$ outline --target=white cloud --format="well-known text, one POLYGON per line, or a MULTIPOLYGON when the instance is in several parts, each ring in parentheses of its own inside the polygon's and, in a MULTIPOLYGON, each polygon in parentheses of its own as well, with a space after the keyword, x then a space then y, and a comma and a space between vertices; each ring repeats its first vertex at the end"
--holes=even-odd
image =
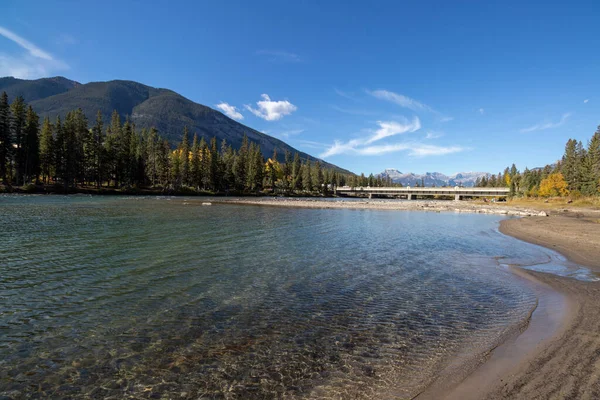
POLYGON ((376 98, 392 102, 404 108, 407 108, 416 111, 426 111, 435 112, 432 108, 416 100, 406 96, 389 91, 380 89, 381 90, 369 91, 366 92, 376 98))
POLYGON ((440 120, 440 122, 448 122, 454 120, 454 117, 446 116, 447 117, 442 117, 440 120))
POLYGON ((485 112, 486 111, 482 108, 479 108, 478 111, 482 116, 485 112))
POLYGON ((280 119, 284 116, 288 115, 297 110, 296 106, 286 100, 282 101, 272 101, 267 94, 262 94, 261 97, 264 98, 256 103, 258 107, 257 109, 253 108, 249 105, 245 105, 245 108, 257 116, 268 121, 275 121, 280 119))
POLYGON ((238 111, 237 111, 236 107, 229 104, 225 102, 221 102, 214 107, 216 107, 222 111, 226 115, 230 118, 237 120, 243 120, 244 116, 238 111))
POLYGON ((393 136, 409 132, 414 132, 420 129, 421 125, 420 121, 418 117, 414 117, 413 121, 409 122, 405 118, 403 122, 389 121, 378 121, 379 129, 376 130, 374 135, 367 140, 364 144, 369 144, 387 137, 393 136))
POLYGON ((260 50, 256 52, 257 55, 266 56, 269 58, 269 61, 276 62, 287 62, 292 63, 301 62, 302 60, 297 54, 289 52, 283 51, 260 50))
POLYGON ((562 126, 570 117, 573 113, 564 113, 558 122, 547 122, 539 123, 530 127, 526 128, 520 130, 521 133, 527 133, 537 131, 550 129, 562 126))
POLYGON ((583 102, 584 104, 589 102, 589 99, 585 99, 583 102))
POLYGON ((26 54, 12 55, 5 53, 0 53, 0 76, 11 76, 26 79, 45 77, 58 70, 64 70, 70 68, 65 63, 55 58, 49 53, 41 49, 32 43, 4 27, 0 26, 0 36, 12 41, 25 50, 26 54))

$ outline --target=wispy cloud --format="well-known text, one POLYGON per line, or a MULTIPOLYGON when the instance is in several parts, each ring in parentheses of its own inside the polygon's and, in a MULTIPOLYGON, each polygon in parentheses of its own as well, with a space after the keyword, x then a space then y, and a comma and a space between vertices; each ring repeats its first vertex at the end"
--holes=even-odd
POLYGON ((57 45, 66 46, 75 45, 79 43, 79 42, 74 36, 64 33, 58 36, 55 41, 57 45))
POLYGON ((17 44, 28 51, 31 56, 47 60, 53 60, 53 57, 48 53, 44 51, 25 39, 5 28, 0 25, 0 35, 1 35, 17 44))
POLYGON ((327 157, 338 154, 349 153, 359 153, 368 145, 385 138, 409 132, 414 132, 420 128, 421 124, 418 117, 414 117, 413 121, 403 118, 401 122, 395 121, 377 121, 379 128, 375 130, 370 130, 370 136, 363 138, 359 138, 344 142, 337 140, 323 153, 322 152, 321 157, 327 157))
POLYGON ((407 142, 409 143, 404 143, 385 145, 366 147, 358 150, 358 154, 365 155, 381 155, 383 154, 401 151, 407 151, 410 156, 422 157, 427 156, 437 156, 450 154, 460 152, 466 150, 462 147, 458 146, 450 146, 446 147, 419 143, 417 142, 407 142))
POLYGON ((28 79, 46 76, 57 70, 64 70, 70 68, 65 63, 55 58, 49 53, 22 37, 0 25, 0 35, 16 44, 26 51, 26 53, 17 55, 12 55, 5 53, 0 53, 0 76, 11 76, 28 79))
MULTIPOLYGON (((439 146, 411 141, 396 143, 389 143, 378 145, 372 143, 394 136, 416 131, 421 128, 421 123, 417 116, 411 121, 405 119, 401 122, 395 121, 377 121, 379 128, 370 131, 370 135, 364 138, 356 138, 345 142, 337 140, 322 153, 320 157, 325 158, 339 154, 350 154, 370 156, 405 151, 411 156, 427 156, 451 154, 465 150, 465 148, 458 146, 439 146)), ((434 137, 428 134, 427 137, 431 138, 434 137)))
POLYGON ((369 144, 382 139, 392 136, 409 132, 414 132, 420 129, 421 125, 420 121, 418 117, 414 117, 414 119, 410 122, 405 119, 401 122, 391 121, 378 121, 379 129, 376 130, 373 136, 372 136, 366 140, 365 144, 369 144))
POLYGON ((306 140, 298 140, 295 142, 302 146, 306 148, 321 149, 323 149, 329 147, 329 145, 328 144, 314 141, 306 140))
POLYGON ((244 116, 238 111, 236 107, 229 104, 225 102, 220 103, 214 106, 221 110, 226 115, 230 118, 237 120, 243 120, 244 116))
POLYGON ((582 102, 585 104, 589 102, 589 99, 586 99, 582 102))
POLYGON ((343 91, 336 88, 334 88, 335 93, 342 97, 356 102, 358 100, 354 95, 354 94, 343 91))
POLYGON ((425 139, 434 139, 442 137, 444 134, 440 132, 435 132, 431 131, 426 133, 425 139))
POLYGON ((414 111, 426 111, 435 112, 432 108, 427 105, 420 102, 404 95, 381 89, 373 91, 367 90, 367 93, 376 98, 394 103, 404 108, 410 109, 414 111))
POLYGON ((357 141, 351 141, 347 143, 337 142, 326 151, 319 156, 325 158, 337 154, 352 154, 370 156, 374 156, 403 151, 407 151, 410 156, 420 157, 429 156, 437 156, 450 154, 467 150, 463 147, 459 146, 441 146, 425 144, 417 142, 406 142, 402 143, 378 145, 361 147, 357 147, 357 141))
POLYGON ((570 117, 571 117, 572 113, 566 113, 561 116, 560 121, 554 122, 542 122, 527 128, 521 129, 520 132, 523 133, 527 133, 537 131, 545 130, 554 128, 559 127, 565 124, 570 117))
POLYGON ((276 133, 274 136, 287 139, 293 136, 299 135, 305 131, 304 129, 290 129, 292 130, 288 130, 276 133))
POLYGON ((390 102, 402 107, 418 112, 426 112, 434 114, 438 118, 440 122, 444 122, 453 121, 453 117, 444 115, 428 105, 407 96, 383 89, 373 90, 375 91, 366 90, 366 93, 378 99, 390 102))
POLYGON ((264 50, 258 50, 256 53, 257 55, 266 57, 269 61, 274 62, 295 63, 303 61, 300 56, 294 53, 284 51, 264 50))
POLYGON ((353 109, 345 108, 334 105, 332 105, 331 108, 339 112, 352 115, 361 115, 365 116, 370 115, 375 115, 376 113, 372 111, 365 110, 359 109, 353 109))
POLYGON ((280 119, 284 116, 289 115, 298 109, 298 108, 287 100, 279 101, 272 101, 267 94, 262 94, 261 97, 264 98, 256 103, 259 108, 254 108, 249 105, 245 105, 246 109, 258 117, 270 121, 275 121, 280 119))
POLYGON ((482 108, 479 108, 478 111, 482 116, 485 112, 486 111, 482 108))

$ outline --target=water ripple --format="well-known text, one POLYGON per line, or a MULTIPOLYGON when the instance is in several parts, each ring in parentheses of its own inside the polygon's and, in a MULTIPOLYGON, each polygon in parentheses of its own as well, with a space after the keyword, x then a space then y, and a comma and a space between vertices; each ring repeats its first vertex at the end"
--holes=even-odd
POLYGON ((499 235, 495 230, 499 216, 343 210, 305 210, 234 206, 202 207, 196 199, 68 196, 4 196, 0 198, 0 330, 0 395, 15 398, 96 398, 128 396, 132 398, 299 398, 403 398, 412 396, 458 352, 469 346, 488 346, 528 314, 536 299, 533 294, 495 261, 495 257, 533 261, 548 257, 541 249, 499 235))

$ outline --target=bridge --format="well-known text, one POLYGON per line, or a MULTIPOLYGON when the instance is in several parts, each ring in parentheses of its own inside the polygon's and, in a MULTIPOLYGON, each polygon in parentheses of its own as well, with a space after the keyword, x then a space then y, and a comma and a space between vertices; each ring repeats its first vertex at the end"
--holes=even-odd
POLYGON ((494 188, 476 187, 472 188, 458 187, 392 187, 354 187, 344 186, 333 189, 336 195, 350 195, 359 196, 368 195, 369 199, 374 196, 401 197, 411 200, 416 196, 435 196, 454 197, 455 200, 461 200, 462 198, 483 197, 505 197, 509 195, 509 188, 494 188))

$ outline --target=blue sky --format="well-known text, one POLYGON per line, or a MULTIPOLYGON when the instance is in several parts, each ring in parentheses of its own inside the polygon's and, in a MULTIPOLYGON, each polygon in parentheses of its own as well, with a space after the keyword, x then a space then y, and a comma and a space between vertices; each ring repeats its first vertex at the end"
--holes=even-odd
POLYGON ((60 75, 82 82, 127 79, 176 91, 196 102, 218 108, 247 125, 281 139, 299 149, 356 172, 376 173, 386 168, 415 172, 499 171, 514 161, 519 168, 541 166, 559 159, 568 137, 587 141, 600 123, 600 35, 598 28, 600 1, 531 2, 521 1, 476 2, 472 1, 371 2, 359 1, 224 1, 114 1, 92 2, 3 0, 0 6, 0 76, 11 75, 28 79, 60 75))

